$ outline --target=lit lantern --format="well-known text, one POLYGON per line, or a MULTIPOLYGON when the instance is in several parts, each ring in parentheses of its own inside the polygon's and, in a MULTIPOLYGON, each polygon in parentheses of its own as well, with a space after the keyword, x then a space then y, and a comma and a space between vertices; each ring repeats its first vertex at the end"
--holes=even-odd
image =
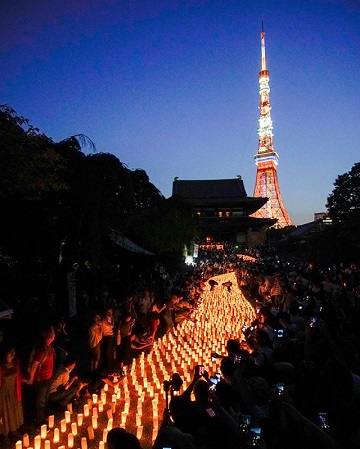
POLYGON ((78 432, 77 425, 74 421, 71 425, 71 433, 75 436, 76 436, 78 432))
POLYGON ((88 426, 87 430, 89 439, 91 440, 94 439, 94 430, 92 426, 88 426))
POLYGON ((66 432, 66 420, 64 419, 63 418, 60 422, 60 429, 62 433, 66 432))
POLYGON ((40 449, 41 447, 41 437, 42 436, 39 435, 35 436, 34 441, 34 449, 40 449))
POLYGON ((93 394, 92 397, 93 403, 96 404, 98 399, 98 395, 97 394, 93 394))
POLYGON ((84 415, 85 417, 89 416, 89 406, 88 404, 84 404, 84 415))
POLYGON ((70 423, 71 419, 71 416, 69 411, 67 411, 69 410, 65 411, 65 419, 66 423, 70 423))
POLYGON ((54 415, 50 415, 48 418, 48 423, 49 429, 52 429, 54 426, 54 415))
POLYGON ((53 442, 56 443, 58 443, 60 439, 60 433, 59 428, 54 428, 53 442))
POLYGON ((99 412, 103 412, 103 402, 102 400, 98 402, 98 410, 99 412))
POLYGON ((69 433, 68 436, 68 444, 67 442, 68 448, 72 449, 74 445, 74 435, 71 433, 69 433))
POLYGON ((23 439, 22 442, 23 448, 28 448, 30 445, 29 436, 30 435, 26 433, 23 435, 23 439))
POLYGON ((78 426, 82 426, 83 422, 83 416, 85 416, 81 413, 78 413, 77 416, 77 424, 78 426))
POLYGON ((45 424, 41 426, 40 431, 40 435, 42 439, 45 439, 47 435, 47 425, 45 424))
POLYGON ((143 431, 143 426, 138 426, 137 429, 136 435, 139 440, 141 440, 143 431))

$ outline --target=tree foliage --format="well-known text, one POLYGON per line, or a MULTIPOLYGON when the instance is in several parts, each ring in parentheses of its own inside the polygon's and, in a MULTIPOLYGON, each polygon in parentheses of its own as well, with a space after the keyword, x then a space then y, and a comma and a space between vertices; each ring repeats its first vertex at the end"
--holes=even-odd
POLYGON ((360 207, 360 162, 354 164, 351 170, 348 172, 338 176, 334 183, 335 188, 329 196, 326 204, 330 217, 335 221, 339 223, 349 220, 359 215, 360 207))
POLYGON ((0 205, 4 219, 0 223, 0 261, 6 261, 11 270, 11 277, 16 280, 14 294, 20 297, 33 294, 48 293, 57 289, 66 295, 66 273, 77 269, 77 279, 91 279, 95 289, 106 282, 107 271, 119 261, 114 255, 119 252, 109 240, 108 233, 110 228, 116 229, 138 244, 159 255, 174 251, 179 253, 185 244, 197 236, 190 212, 179 200, 166 200, 160 192, 150 181, 144 169, 131 170, 111 153, 97 153, 83 154, 83 146, 91 147, 88 138, 80 135, 70 137, 60 142, 54 141, 29 124, 29 120, 18 116, 9 106, 1 106, 0 111, 0 205))

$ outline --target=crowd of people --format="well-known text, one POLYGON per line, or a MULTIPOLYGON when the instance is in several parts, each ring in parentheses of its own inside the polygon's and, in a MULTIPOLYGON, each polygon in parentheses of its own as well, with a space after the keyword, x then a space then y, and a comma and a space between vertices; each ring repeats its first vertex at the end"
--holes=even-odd
MULTIPOLYGON (((206 365, 197 365, 191 385, 181 392, 181 381, 168 384, 170 400, 164 414, 164 419, 153 447, 161 449, 165 447, 197 449, 245 448, 254 447, 274 449, 297 448, 360 448, 360 329, 358 325, 360 316, 360 271, 355 265, 326 267, 318 267, 310 263, 290 263, 274 257, 263 257, 258 253, 246 258, 227 252, 215 251, 201 254, 196 265, 167 281, 166 289, 159 295, 148 288, 132 293, 121 304, 107 293, 103 295, 102 310, 93 310, 86 333, 81 337, 89 355, 75 375, 74 370, 80 361, 63 319, 43 329, 41 342, 33 348, 27 361, 21 365, 11 342, 2 342, 1 347, 3 356, 0 366, 0 434, 7 435, 18 432, 24 422, 24 406, 26 419, 33 419, 39 427, 52 406, 65 408, 69 403, 75 404, 81 397, 102 387, 104 383, 114 386, 126 376, 128 366, 141 351, 150 351, 156 338, 175 327, 184 320, 192 320, 200 327, 196 313, 205 288, 218 289, 215 275, 235 271, 238 284, 256 310, 256 318, 250 326, 244 326, 241 333, 225 343, 227 354, 212 353, 211 357, 221 359, 220 372, 211 376, 206 365), (35 411, 23 401, 24 389, 27 397, 34 397, 35 411)), ((125 440, 130 447, 142 447, 136 437, 123 429, 113 429, 108 441, 109 449, 119 449, 125 440)), ((230 292, 233 285, 222 285, 230 292)))

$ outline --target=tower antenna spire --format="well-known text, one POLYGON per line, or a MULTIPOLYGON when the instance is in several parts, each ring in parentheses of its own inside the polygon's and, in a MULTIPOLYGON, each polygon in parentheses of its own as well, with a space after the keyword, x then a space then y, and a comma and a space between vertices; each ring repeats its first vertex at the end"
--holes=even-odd
POLYGON ((261 41, 261 70, 264 71, 266 70, 266 63, 265 46, 265 34, 263 26, 263 20, 262 22, 261 41))
POLYGON ((279 156, 274 149, 273 136, 273 126, 271 117, 269 77, 269 72, 266 68, 265 47, 265 34, 263 30, 263 22, 262 20, 261 43, 261 69, 259 76, 260 113, 258 134, 259 138, 258 143, 258 153, 254 156, 257 167, 257 172, 254 193, 254 197, 268 197, 268 202, 251 216, 258 218, 270 218, 277 219, 276 227, 281 228, 287 226, 293 225, 292 221, 287 212, 283 203, 280 190, 277 173, 277 168, 279 156))

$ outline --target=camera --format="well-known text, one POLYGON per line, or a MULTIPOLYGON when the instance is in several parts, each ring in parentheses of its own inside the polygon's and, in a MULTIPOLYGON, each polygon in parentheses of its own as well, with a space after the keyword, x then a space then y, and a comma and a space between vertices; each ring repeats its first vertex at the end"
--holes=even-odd
POLYGON ((325 412, 320 412, 319 414, 318 412, 318 417, 321 429, 326 430, 330 429, 329 428, 329 425, 327 419, 327 413, 325 412))
POLYGON ((210 384, 209 391, 213 392, 216 391, 216 386, 219 381, 218 377, 216 376, 211 376, 209 380, 210 384))
POLYGON ((259 447, 259 445, 261 437, 261 427, 250 426, 250 446, 253 447, 259 447))
POLYGON ((239 422, 239 430, 243 433, 248 433, 249 431, 249 427, 251 419, 251 415, 240 415, 239 422))
POLYGON ((276 385, 276 391, 278 396, 282 396, 284 393, 284 383, 282 382, 278 382, 276 385))
POLYGON ((314 326, 315 328, 315 323, 317 322, 317 318, 315 317, 310 317, 309 320, 309 326, 313 328, 314 326))
POLYGON ((213 418, 217 416, 216 415, 215 411, 211 408, 207 408, 206 410, 206 414, 207 413, 209 417, 213 418))
POLYGON ((241 354, 235 354, 234 359, 234 364, 239 364, 241 361, 241 354))

